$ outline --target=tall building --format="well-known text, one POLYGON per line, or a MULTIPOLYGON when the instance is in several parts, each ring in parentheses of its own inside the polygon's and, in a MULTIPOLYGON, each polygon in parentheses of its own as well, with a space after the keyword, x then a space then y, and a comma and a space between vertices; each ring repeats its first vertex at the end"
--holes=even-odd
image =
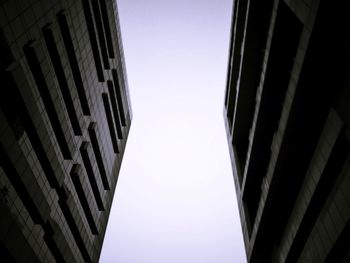
POLYGON ((306 0, 234 0, 224 113, 225 122, 248 262, 350 262, 350 131, 350 35, 349 30, 350 20, 349 11, 346 1, 306 0))
POLYGON ((121 163, 132 118, 119 24, 116 0, 0 0, 0 73, 1 86, 0 93, 0 262, 98 262, 121 163))

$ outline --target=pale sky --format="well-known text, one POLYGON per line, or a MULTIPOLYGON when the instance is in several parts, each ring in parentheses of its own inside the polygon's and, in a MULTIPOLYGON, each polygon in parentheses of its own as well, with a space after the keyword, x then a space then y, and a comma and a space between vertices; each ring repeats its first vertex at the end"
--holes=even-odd
POLYGON ((133 119, 109 220, 100 262, 137 263, 240 263, 246 262, 240 222, 223 118, 223 108, 228 55, 232 5, 232 0, 118 0, 118 4, 128 79, 133 111, 133 119))

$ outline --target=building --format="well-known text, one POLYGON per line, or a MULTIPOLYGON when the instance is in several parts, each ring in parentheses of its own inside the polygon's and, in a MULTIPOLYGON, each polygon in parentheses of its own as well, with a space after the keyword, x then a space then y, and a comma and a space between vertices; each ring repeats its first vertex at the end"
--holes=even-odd
POLYGON ((32 0, 1 0, 0 5, 0 78, 1 82, 0 97, 0 262, 98 262, 132 117, 118 17, 116 1, 108 0, 32 0))
POLYGON ((349 10, 345 2, 336 2, 321 0, 234 0, 224 113, 225 122, 248 262, 350 262, 350 135, 349 131, 350 125, 350 34, 348 28, 350 24, 349 10))

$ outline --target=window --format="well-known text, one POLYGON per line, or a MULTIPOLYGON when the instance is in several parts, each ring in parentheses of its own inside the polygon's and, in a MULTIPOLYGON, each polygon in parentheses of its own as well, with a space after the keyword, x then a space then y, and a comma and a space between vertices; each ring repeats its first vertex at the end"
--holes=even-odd
POLYGON ((65 103, 69 118, 75 135, 83 135, 81 129, 72 98, 69 89, 67 81, 58 51, 52 31, 49 27, 42 28, 44 38, 49 54, 57 79, 62 96, 65 103))
POLYGON ((60 29, 64 44, 66 49, 67 55, 70 65, 72 72, 73 77, 75 84, 82 109, 83 113, 88 116, 90 115, 90 111, 82 79, 80 71, 73 44, 69 29, 65 15, 62 12, 57 15, 60 29))

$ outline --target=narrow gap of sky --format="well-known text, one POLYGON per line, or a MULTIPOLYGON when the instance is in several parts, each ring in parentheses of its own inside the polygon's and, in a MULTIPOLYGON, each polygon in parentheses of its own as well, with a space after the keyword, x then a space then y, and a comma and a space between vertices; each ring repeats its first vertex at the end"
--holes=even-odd
POLYGON ((246 262, 240 222, 222 113, 224 100, 232 6, 232 0, 118 0, 118 5, 130 93, 133 110, 133 119, 109 220, 100 262, 141 263, 205 263, 246 262))

